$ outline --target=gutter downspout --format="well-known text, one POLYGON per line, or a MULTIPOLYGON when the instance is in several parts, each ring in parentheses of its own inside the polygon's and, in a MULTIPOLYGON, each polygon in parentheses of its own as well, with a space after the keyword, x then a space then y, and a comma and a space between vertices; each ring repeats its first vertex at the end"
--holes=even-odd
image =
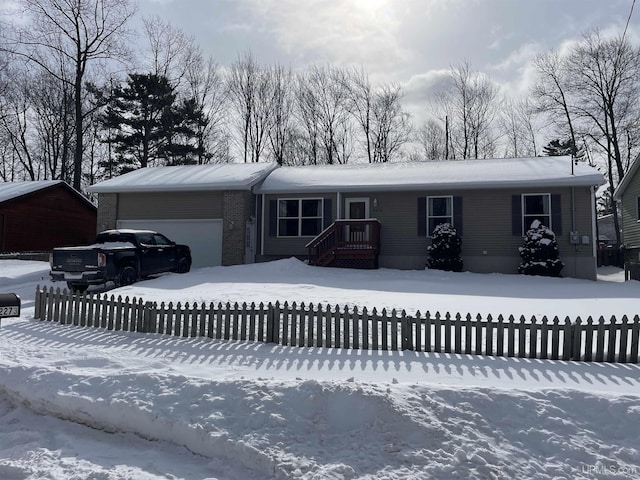
MULTIPOLYGON (((576 232, 576 217, 575 194, 575 187, 571 187, 571 211, 572 227, 571 232, 576 232)), ((577 268, 578 246, 580 240, 578 236, 578 243, 574 243, 574 275, 577 275, 577 268)), ((572 175, 573 173, 573 160, 572 162, 572 175)))
MULTIPOLYGON (((264 234, 265 216, 265 194, 262 194, 261 197, 262 201, 261 216, 261 220, 260 237, 261 239, 260 254, 262 258, 264 255, 264 248, 265 238, 264 234)), ((256 204, 258 201, 258 197, 256 197, 256 204)))
POLYGON ((596 209, 595 194, 595 186, 590 186, 591 196, 591 202, 592 210, 591 208, 592 224, 592 237, 593 239, 592 252, 595 265, 594 266, 597 270, 597 244, 598 240, 597 235, 598 234, 597 227, 596 209))

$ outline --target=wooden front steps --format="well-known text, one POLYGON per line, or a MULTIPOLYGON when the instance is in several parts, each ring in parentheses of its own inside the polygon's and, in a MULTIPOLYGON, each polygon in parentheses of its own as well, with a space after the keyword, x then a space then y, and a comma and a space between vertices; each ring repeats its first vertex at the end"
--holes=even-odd
POLYGON ((308 260, 310 265, 349 268, 372 269, 378 268, 378 258, 380 247, 380 221, 373 219, 364 219, 362 220, 337 220, 306 245, 308 252, 308 260))

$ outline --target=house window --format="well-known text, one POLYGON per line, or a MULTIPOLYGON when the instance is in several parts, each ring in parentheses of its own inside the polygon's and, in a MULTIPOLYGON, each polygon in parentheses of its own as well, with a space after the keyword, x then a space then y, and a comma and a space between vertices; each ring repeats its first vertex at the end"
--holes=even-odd
POLYGON ((285 237, 312 237, 317 235, 322 231, 323 219, 323 214, 322 199, 278 199, 278 236, 285 237))
POLYGON ((637 220, 640 221, 640 195, 636 200, 637 206, 636 204, 637 210, 636 209, 637 216, 637 220))
POLYGON ((434 230, 439 224, 448 223, 453 225, 453 197, 449 196, 444 196, 440 197, 427 197, 427 222, 428 228, 427 235, 432 236, 434 230))
POLYGON ((523 194, 522 199, 523 232, 525 232, 531 228, 531 224, 536 220, 538 220, 543 224, 552 230, 551 219, 551 194, 523 194))

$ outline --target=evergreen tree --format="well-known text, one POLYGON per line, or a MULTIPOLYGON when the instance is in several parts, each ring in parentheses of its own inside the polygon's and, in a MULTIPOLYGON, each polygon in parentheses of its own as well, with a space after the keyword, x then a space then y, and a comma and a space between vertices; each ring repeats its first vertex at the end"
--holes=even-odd
POLYGON ((524 246, 519 247, 519 253, 522 261, 517 271, 522 274, 559 277, 564 264, 559 258, 559 249, 554 232, 544 225, 538 220, 534 220, 531 225, 524 238, 524 246))
POLYGON ((432 244, 428 249, 429 256, 427 266, 433 269, 458 272, 462 271, 463 266, 463 262, 460 257, 461 249, 461 240, 453 226, 448 223, 444 223, 435 227, 432 237, 432 244))
POLYGON ((578 160, 582 160, 585 155, 584 149, 577 147, 571 138, 564 139, 566 140, 557 139, 551 140, 548 144, 543 147, 543 153, 547 156, 565 156, 570 155, 578 160))
POLYGON ((106 110, 102 117, 102 126, 108 133, 108 142, 112 144, 116 157, 101 164, 115 175, 151 165, 166 164, 172 165, 196 163, 199 150, 196 134, 197 126, 203 122, 203 113, 192 98, 178 102, 173 88, 166 77, 154 74, 130 74, 127 83, 123 86, 114 87, 106 99, 106 110))

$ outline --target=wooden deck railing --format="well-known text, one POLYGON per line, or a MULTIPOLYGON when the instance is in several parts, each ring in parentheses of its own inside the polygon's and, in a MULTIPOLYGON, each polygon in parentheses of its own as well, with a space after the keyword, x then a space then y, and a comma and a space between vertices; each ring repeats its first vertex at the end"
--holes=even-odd
POLYGON ((364 258, 373 259, 376 266, 380 247, 380 222, 375 219, 349 220, 337 220, 306 245, 308 252, 308 258, 311 265, 328 266, 338 257, 350 259, 364 258))

